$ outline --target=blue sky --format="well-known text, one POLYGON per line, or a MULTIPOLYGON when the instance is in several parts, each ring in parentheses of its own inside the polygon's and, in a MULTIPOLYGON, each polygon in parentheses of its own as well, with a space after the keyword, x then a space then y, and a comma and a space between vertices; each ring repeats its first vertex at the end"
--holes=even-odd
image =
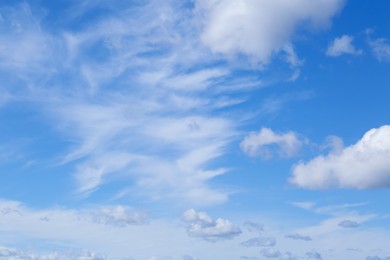
POLYGON ((390 6, 387 1, 335 0, 274 0, 217 0, 57 1, 36 0, 32 1, 3 1, 0 5, 0 234, 0 259, 184 259, 389 259, 389 211, 386 200, 390 183, 390 141, 389 102, 390 28, 387 16, 390 6))

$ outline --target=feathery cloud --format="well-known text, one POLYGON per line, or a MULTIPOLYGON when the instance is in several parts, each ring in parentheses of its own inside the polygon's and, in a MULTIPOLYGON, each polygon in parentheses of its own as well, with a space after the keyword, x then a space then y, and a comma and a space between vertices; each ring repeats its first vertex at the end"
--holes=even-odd
POLYGON ((340 37, 335 38, 331 43, 330 43, 326 52, 327 55, 330 56, 335 57, 343 55, 343 54, 358 55, 362 54, 362 50, 356 48, 353 44, 353 37, 348 35, 343 35, 340 37))

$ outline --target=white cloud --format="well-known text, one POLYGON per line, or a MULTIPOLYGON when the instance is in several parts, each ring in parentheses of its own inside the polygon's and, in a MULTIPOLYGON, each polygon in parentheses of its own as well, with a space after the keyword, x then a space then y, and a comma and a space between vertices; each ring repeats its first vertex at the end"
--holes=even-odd
POLYGON ((322 237, 320 236, 327 235, 335 234, 338 232, 345 231, 345 227, 339 224, 347 219, 351 222, 358 223, 362 223, 373 220, 377 216, 373 214, 358 214, 355 212, 346 212, 348 213, 340 214, 336 215, 322 221, 319 225, 305 228, 299 231, 299 233, 309 234, 313 238, 322 237))
POLYGON ((42 30, 39 19, 37 19, 32 15, 32 11, 29 5, 25 3, 10 7, 0 7, 0 14, 1 18, 0 27, 0 31, 3 36, 0 40, 0 65, 1 69, 19 69, 25 71, 41 70, 40 64, 49 60, 51 55, 51 48, 48 46, 54 44, 51 37, 42 30))
POLYGON ((329 45, 327 50, 326 53, 328 56, 332 56, 335 57, 343 55, 343 54, 358 55, 362 54, 362 50, 358 49, 352 44, 353 40, 353 37, 348 35, 343 35, 343 36, 335 38, 329 45))
MULTIPOLYGON (((211 55, 209 50, 199 42, 198 19, 205 19, 203 38, 204 42, 220 18, 229 39, 230 29, 223 24, 229 20, 224 16, 234 1, 196 1, 195 15, 192 8, 177 8, 179 1, 160 1, 152 0, 140 5, 124 4, 119 9, 102 2, 71 5, 69 11, 62 13, 61 20, 64 26, 56 27, 46 24, 42 13, 25 4, 0 10, 2 14, 0 49, 0 65, 7 70, 3 75, 17 75, 23 80, 19 85, 2 83, 1 90, 11 96, 3 102, 11 102, 15 97, 27 99, 37 112, 44 112, 44 123, 59 131, 52 138, 64 144, 63 149, 46 160, 61 162, 55 166, 71 168, 77 186, 75 193, 80 196, 88 196, 119 174, 124 181, 121 188, 155 201, 165 199, 190 202, 192 206, 227 202, 229 190, 216 189, 209 181, 227 172, 225 165, 213 165, 214 160, 224 155, 228 146, 237 135, 236 129, 238 124, 232 113, 221 113, 221 108, 229 109, 248 100, 231 94, 246 89, 259 87, 262 83, 257 73, 250 73, 237 79, 235 73, 241 62, 231 64, 219 55, 211 55), (96 18, 93 24, 86 22, 89 18, 89 8, 96 5, 107 7, 107 12, 96 18), (78 21, 78 28, 67 29, 74 19, 78 21)), ((245 20, 239 27, 244 27, 244 35, 251 34, 260 44, 260 60, 278 50, 283 51, 287 63, 295 70, 301 63, 289 39, 295 28, 283 28, 309 19, 311 24, 325 24, 340 7, 342 0, 320 1, 314 4, 306 0, 299 0, 295 6, 279 1, 268 5, 266 1, 243 1, 245 20), (281 22, 272 15, 266 16, 260 30, 267 36, 277 30, 276 38, 264 44, 247 27, 258 27, 258 16, 249 10, 267 14, 271 12, 284 14, 281 22), (265 28, 274 22, 276 30, 265 28), (318 7, 324 8, 322 12, 318 12, 318 7), (269 5, 270 11, 262 8, 269 5)), ((237 44, 231 43, 235 53, 242 40, 237 38, 237 44)), ((245 47, 242 51, 250 55, 253 49, 245 47)), ((290 150, 283 149, 283 155, 290 156, 290 150)))
POLYGON ((316 203, 308 201, 304 201, 302 202, 292 202, 291 204, 296 207, 307 210, 313 209, 316 205, 316 203))
POLYGON ((378 38, 380 39, 371 40, 370 39, 369 44, 372 50, 375 57, 380 61, 390 61, 390 45, 387 40, 383 38, 378 38))
MULTIPOLYGON (((114 16, 103 17, 93 27, 83 26, 76 32, 63 32, 69 58, 64 62, 73 68, 68 71, 72 76, 71 91, 56 93, 46 108, 63 139, 71 141, 62 163, 75 164, 74 177, 78 186, 76 193, 85 197, 96 191, 116 174, 128 177, 125 182, 137 196, 144 196, 153 200, 170 199, 188 202, 192 205, 221 203, 227 201, 228 191, 216 190, 208 184, 209 180, 228 171, 222 167, 210 168, 210 162, 224 154, 227 145, 235 135, 235 124, 232 119, 218 113, 209 113, 222 108, 226 108, 245 101, 244 99, 231 98, 219 89, 231 72, 226 66, 217 66, 202 68, 203 64, 215 60, 198 47, 192 36, 186 35, 191 21, 175 9, 172 2, 150 1, 146 5, 132 6, 119 12, 114 16), (101 60, 94 60, 94 57, 84 57, 94 48, 101 48, 111 54, 101 60)), ((234 83, 232 87, 240 89, 241 83, 234 83)))
POLYGON ((202 41, 207 46, 213 51, 230 55, 240 53, 247 55, 262 63, 267 63, 272 55, 282 50, 285 46, 289 44, 290 39, 297 27, 304 23, 316 27, 328 26, 333 15, 341 9, 344 1, 340 0, 323 0, 319 1, 301 0, 292 2, 280 0, 273 1, 259 0, 233 1, 235 0, 196 0, 199 15, 202 19, 203 26, 202 41))
POLYGON ((322 260, 322 258, 321 254, 315 251, 310 251, 312 252, 307 252, 305 255, 304 259, 317 260, 322 260))
POLYGON ((388 159, 390 155, 390 126, 386 125, 379 128, 370 130, 355 144, 347 147, 337 154, 331 153, 325 156, 319 156, 306 163, 301 162, 293 167, 293 175, 289 182, 301 187, 312 189, 323 189, 332 187, 365 189, 370 188, 386 188, 390 187, 390 162, 388 159))
POLYGON ((218 218, 216 221, 212 220, 208 214, 204 212, 197 212, 193 209, 190 209, 183 213, 183 220, 187 222, 187 231, 189 235, 194 237, 198 237, 207 241, 213 242, 222 240, 231 239, 241 234, 240 228, 229 221, 221 218, 218 218))
POLYGON ((199 260, 199 259, 188 255, 184 255, 182 260, 199 260))
MULTIPOLYGON (((241 232, 240 237, 234 236, 229 239, 219 239, 217 243, 211 243, 197 236, 189 236, 183 230, 183 225, 173 220, 151 218, 147 225, 125 225, 120 227, 98 223, 91 217, 91 213, 100 211, 100 207, 83 209, 68 209, 59 207, 35 209, 18 202, 6 201, 0 201, 1 212, 0 217, 0 245, 28 254, 37 256, 46 255, 53 255, 55 259, 62 259, 58 257, 64 255, 64 259, 78 259, 70 256, 105 256, 109 259, 149 259, 154 256, 158 259, 182 259, 186 254, 201 259, 240 259, 240 256, 259 256, 260 247, 245 247, 240 244, 241 240, 251 239, 252 232, 241 232), (89 249, 96 253, 89 253, 85 249, 89 249)), ((267 231, 278 240, 278 248, 281 252, 280 259, 305 259, 305 253, 312 249, 331 248, 335 251, 322 250, 321 255, 326 259, 331 259, 335 254, 338 258, 347 259, 352 253, 356 259, 373 254, 372 248, 383 248, 381 255, 388 254, 386 242, 390 240, 387 230, 373 228, 367 230, 367 226, 357 229, 348 229, 342 228, 337 224, 346 219, 361 223, 370 220, 374 216, 354 214, 350 213, 322 222, 317 226, 304 228, 293 232, 310 235, 314 239, 309 243, 304 243, 285 238, 286 229, 291 230, 287 222, 271 220, 272 224, 267 221, 267 231), (361 251, 355 252, 346 251, 345 248, 361 248, 361 251), (271 226, 278 225, 276 229, 271 226), (283 222, 283 228, 279 225, 283 222)), ((216 221, 210 218, 207 213, 193 212, 186 217, 191 221, 187 224, 198 222, 200 225, 207 226, 209 222, 222 235, 221 229, 216 227, 216 221)), ((210 235, 210 232, 203 231, 202 235, 210 235)))
POLYGON ((120 227, 124 227, 128 225, 136 225, 148 223, 145 215, 141 213, 137 212, 133 212, 121 205, 116 206, 109 206, 101 207, 97 210, 93 210, 91 213, 92 220, 98 223, 120 227))
POLYGON ((299 240, 310 241, 313 239, 310 236, 298 234, 299 233, 294 233, 296 234, 287 235, 286 238, 289 238, 295 240, 299 240))
POLYGON ((282 255, 281 254, 279 250, 274 248, 265 248, 260 251, 260 253, 261 255, 267 258, 278 258, 282 255))
POLYGON ((271 247, 275 246, 276 242, 276 239, 272 237, 256 237, 243 242, 240 244, 246 247, 271 247))
POLYGON ((275 153, 282 157, 291 157, 298 154, 300 149, 303 144, 307 143, 307 140, 300 138, 297 134, 293 132, 281 133, 277 133, 268 128, 263 128, 258 132, 252 132, 247 135, 241 143, 241 149, 246 153, 251 156, 259 156, 265 159, 271 159, 275 153))
POLYGON ((337 224, 340 226, 344 228, 355 228, 359 226, 359 223, 356 222, 351 220, 344 220, 339 223, 337 224))
POLYGON ((82 252, 53 252, 40 254, 33 252, 25 251, 17 249, 2 247, 0 247, 0 259, 7 260, 64 260, 68 259, 83 260, 103 260, 107 258, 105 256, 94 253, 87 250, 83 250, 82 252))
POLYGON ((262 224, 250 221, 246 221, 244 224, 244 227, 250 232, 255 232, 262 233, 260 232, 264 231, 264 225, 262 224))
POLYGON ((390 260, 390 256, 386 257, 380 257, 376 255, 374 256, 368 256, 367 255, 366 260, 390 260))
POLYGON ((340 215, 345 213, 351 211, 351 208, 361 207, 366 205, 369 204, 365 202, 361 203, 350 203, 333 205, 325 206, 319 206, 314 202, 307 201, 305 202, 294 202, 290 204, 292 205, 299 208, 311 211, 318 214, 336 215, 340 215))

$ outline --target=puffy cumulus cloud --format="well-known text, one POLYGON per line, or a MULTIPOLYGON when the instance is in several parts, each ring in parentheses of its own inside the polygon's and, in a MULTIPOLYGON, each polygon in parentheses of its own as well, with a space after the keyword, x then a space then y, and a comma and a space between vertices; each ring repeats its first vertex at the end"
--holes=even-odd
POLYGON ((91 216, 93 221, 107 225, 115 226, 120 227, 124 227, 128 225, 136 225, 148 223, 145 215, 141 213, 137 212, 132 212, 124 206, 116 205, 118 206, 111 206, 101 207, 98 209, 91 212, 91 216))
POLYGON ((293 234, 285 236, 287 238, 289 238, 295 240, 299 240, 310 241, 313 239, 310 236, 298 234, 299 233, 294 233, 296 234, 293 234))
POLYGON ((206 212, 197 212, 193 209, 190 209, 183 213, 183 220, 188 223, 187 230, 188 234, 194 237, 198 237, 207 241, 213 242, 222 240, 231 239, 237 236, 242 233, 239 227, 227 220, 220 218, 214 221, 206 212))
POLYGON ((308 162, 301 162, 293 167, 293 175, 290 179, 291 183, 304 188, 315 189, 323 189, 332 187, 365 189, 372 188, 386 188, 390 187, 390 160, 388 159, 390 155, 390 125, 385 125, 376 129, 372 129, 364 134, 363 138, 355 144, 345 148, 340 152, 336 154, 332 152, 325 156, 321 155, 308 162))
POLYGON ((353 37, 348 35, 343 35, 343 36, 335 38, 329 45, 327 50, 326 53, 328 56, 332 56, 335 57, 343 55, 343 54, 358 55, 362 54, 362 50, 357 49, 353 44, 353 37))
POLYGON ((275 246, 276 242, 276 239, 272 237, 256 237, 243 242, 240 244, 246 247, 271 247, 275 246))
POLYGON ((371 40, 370 39, 369 44, 375 57, 380 61, 390 61, 390 44, 387 40, 383 38, 381 38, 377 39, 371 40))
POLYGON ((263 128, 258 132, 252 132, 248 134, 240 144, 242 150, 247 154, 251 156, 259 156, 265 159, 270 159, 276 154, 282 157, 291 157, 298 154, 300 149, 302 145, 308 142, 306 139, 299 137, 297 133, 292 132, 280 133, 275 132, 271 129, 267 128, 263 128))
POLYGON ((359 223, 356 222, 351 220, 346 220, 342 221, 338 224, 340 227, 347 228, 355 228, 359 226, 359 223))
POLYGON ((290 41, 291 37, 298 26, 309 24, 313 27, 321 27, 329 25, 331 17, 340 10, 343 4, 344 0, 324 0, 316 1, 304 0, 290 1, 278 0, 274 1, 260 0, 248 0, 244 1, 226 0, 196 0, 196 5, 203 22, 203 30, 201 38, 204 44, 213 51, 229 55, 238 53, 242 53, 252 57, 262 63, 267 63, 272 55, 282 50, 290 41))

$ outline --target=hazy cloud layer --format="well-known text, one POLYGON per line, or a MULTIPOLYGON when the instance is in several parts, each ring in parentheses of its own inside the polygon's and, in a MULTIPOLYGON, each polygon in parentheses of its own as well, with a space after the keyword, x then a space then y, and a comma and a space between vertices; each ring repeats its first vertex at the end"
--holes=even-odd
POLYGON ((94 253, 87 250, 80 252, 54 252, 42 254, 38 254, 33 252, 24 251, 10 248, 0 247, 0 259, 9 260, 65 260, 69 259, 82 260, 102 260, 107 259, 105 256, 94 253))

